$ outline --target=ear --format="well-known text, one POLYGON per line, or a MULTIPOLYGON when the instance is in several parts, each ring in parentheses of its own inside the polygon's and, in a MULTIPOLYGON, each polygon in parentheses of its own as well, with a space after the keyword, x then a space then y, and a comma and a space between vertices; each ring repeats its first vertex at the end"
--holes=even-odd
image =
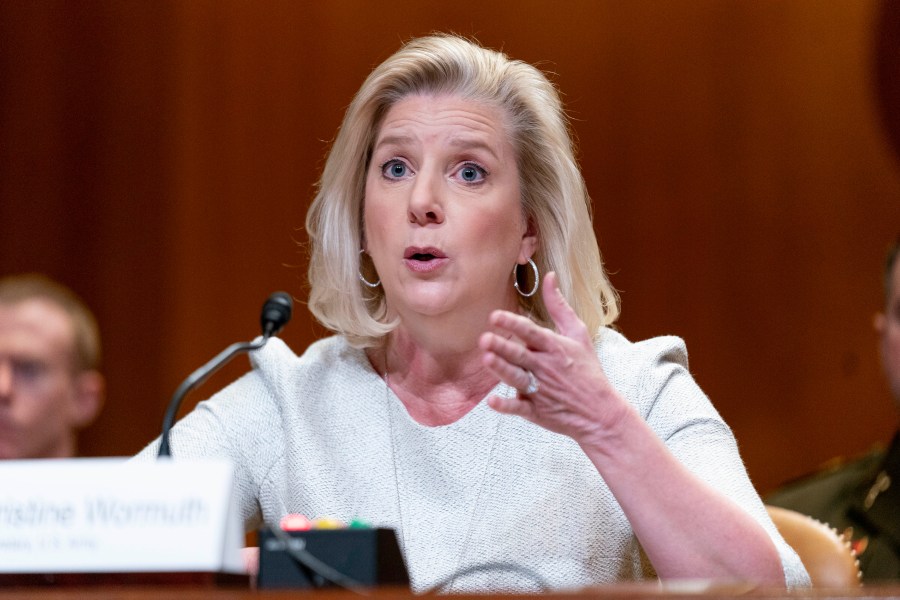
POLYGON ((95 420, 101 409, 105 398, 105 379, 98 371, 90 370, 75 375, 75 393, 72 408, 72 426, 79 429, 85 427, 95 420))
POLYGON ((881 336, 884 334, 886 327, 886 317, 883 313, 879 312, 874 315, 873 320, 873 328, 878 335, 881 336))
POLYGON ((527 220, 525 231, 523 234, 520 246, 520 251, 518 259, 518 264, 525 264, 535 253, 539 246, 537 228, 533 219, 529 217, 527 220))

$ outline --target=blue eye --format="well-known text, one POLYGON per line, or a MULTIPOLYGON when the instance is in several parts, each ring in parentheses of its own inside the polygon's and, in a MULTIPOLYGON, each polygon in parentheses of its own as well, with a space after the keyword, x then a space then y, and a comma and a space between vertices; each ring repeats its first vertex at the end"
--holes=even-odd
POLYGON ((477 183, 483 180, 487 174, 485 170, 477 165, 473 164, 465 164, 459 169, 458 174, 463 181, 467 183, 477 183))
POLYGON ((408 175, 408 168, 406 164, 397 159, 392 159, 382 165, 382 174, 386 177, 392 179, 397 179, 402 178, 408 175))

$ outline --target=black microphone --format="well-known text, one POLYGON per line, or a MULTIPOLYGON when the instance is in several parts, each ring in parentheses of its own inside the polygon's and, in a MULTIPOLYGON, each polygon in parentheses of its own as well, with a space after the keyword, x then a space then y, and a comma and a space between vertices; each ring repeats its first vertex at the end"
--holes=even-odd
POLYGON ((262 348, 271 337, 279 333, 291 318, 293 302, 289 294, 282 292, 275 292, 268 297, 262 308, 260 321, 263 335, 258 341, 234 343, 211 360, 188 376, 176 390, 167 408, 163 421, 161 439, 157 458, 171 457, 170 431, 174 424, 180 404, 188 392, 202 383, 238 354, 262 348))
POLYGON ((289 294, 282 292, 275 292, 267 299, 262 308, 261 319, 261 326, 264 338, 267 338, 278 334, 282 329, 291 319, 293 302, 289 294))

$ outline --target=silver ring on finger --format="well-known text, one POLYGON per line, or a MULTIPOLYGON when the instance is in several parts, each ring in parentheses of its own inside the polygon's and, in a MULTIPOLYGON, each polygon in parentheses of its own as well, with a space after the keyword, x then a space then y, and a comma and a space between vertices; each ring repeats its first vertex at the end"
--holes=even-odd
POLYGON ((526 395, 531 395, 537 393, 540 388, 540 383, 537 377, 530 371, 526 371, 529 381, 527 388, 523 390, 519 390, 526 395))

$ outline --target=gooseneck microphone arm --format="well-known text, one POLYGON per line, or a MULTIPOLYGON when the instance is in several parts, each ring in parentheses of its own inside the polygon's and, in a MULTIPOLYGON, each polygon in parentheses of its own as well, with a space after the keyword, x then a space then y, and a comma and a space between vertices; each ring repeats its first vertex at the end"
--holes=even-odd
POLYGON ((254 342, 237 342, 228 347, 211 360, 188 376, 176 390, 166 410, 163 421, 161 439, 158 454, 158 458, 171 456, 169 437, 182 401, 189 391, 198 386, 238 354, 258 349, 265 345, 268 338, 264 337, 254 342))
POLYGON ((258 349, 264 346, 271 337, 278 334, 291 317, 293 302, 290 296, 284 292, 274 292, 264 303, 261 316, 262 338, 252 342, 239 342, 232 344, 204 365, 189 375, 176 390, 168 405, 164 416, 158 454, 158 458, 171 457, 170 434, 183 398, 193 389, 201 384, 238 354, 258 349))

